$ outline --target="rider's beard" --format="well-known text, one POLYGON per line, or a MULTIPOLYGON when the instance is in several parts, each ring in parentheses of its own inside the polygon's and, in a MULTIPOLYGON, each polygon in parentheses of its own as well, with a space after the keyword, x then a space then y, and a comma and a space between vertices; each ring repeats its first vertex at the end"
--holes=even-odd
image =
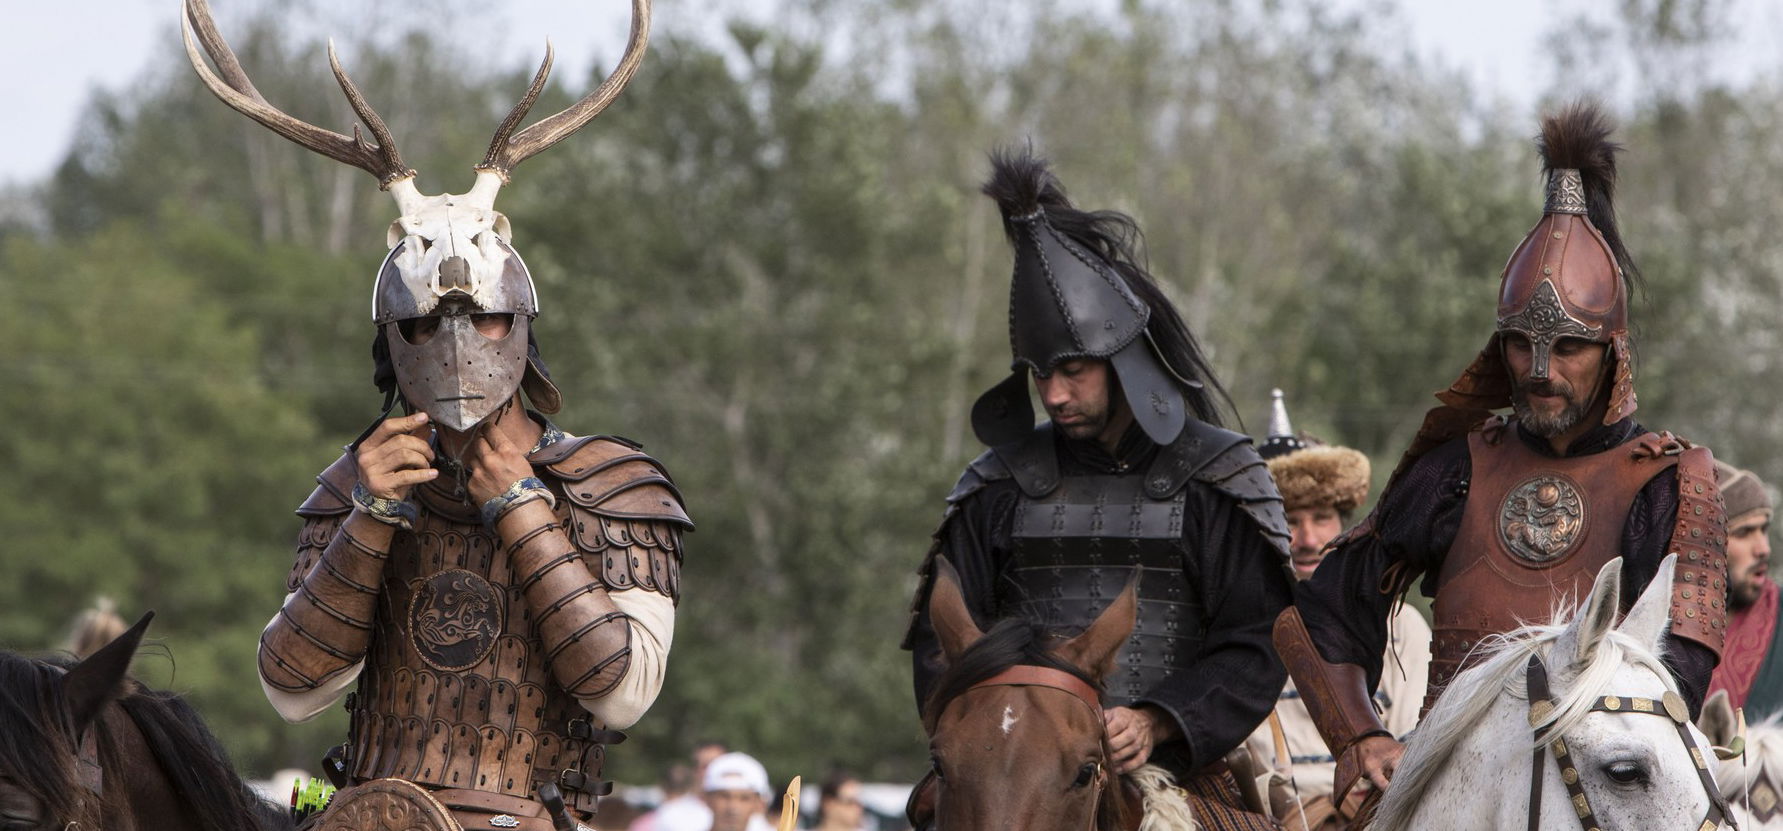
POLYGON ((1579 424, 1586 415, 1587 404, 1576 397, 1574 388, 1564 380, 1552 377, 1542 381, 1525 381, 1517 383, 1513 392, 1513 408, 1522 426, 1532 434, 1544 438, 1550 438, 1564 433, 1579 424), (1533 394, 1562 396, 1566 403, 1559 411, 1550 415, 1537 414, 1528 399, 1533 394))

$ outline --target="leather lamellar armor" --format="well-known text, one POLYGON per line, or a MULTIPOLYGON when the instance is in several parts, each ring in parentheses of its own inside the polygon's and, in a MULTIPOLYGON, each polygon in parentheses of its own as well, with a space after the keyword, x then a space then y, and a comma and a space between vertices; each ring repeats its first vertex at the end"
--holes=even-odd
POLYGON ((1533 622, 1547 621, 1563 597, 1577 602, 1588 593, 1600 568, 1619 555, 1624 527, 1637 494, 1655 477, 1676 472, 1680 485, 1679 513, 1667 551, 1679 554, 1673 598, 1673 633, 1702 642, 1719 653, 1726 617, 1725 529, 1710 456, 1705 448, 1684 449, 1683 444, 1652 433, 1608 451, 1559 459, 1539 454, 1508 433, 1516 428, 1497 420, 1467 435, 1473 474, 1460 528, 1440 572, 1433 612, 1432 660, 1426 712, 1484 638, 1533 622))
MULTIPOLYGON (((481 522, 478 509, 453 493, 454 483, 445 477, 415 488, 422 509, 412 531, 399 530, 391 543, 370 646, 356 691, 346 700, 351 717, 347 764, 354 782, 395 777, 428 786, 532 798, 539 783, 558 783, 571 807, 586 813, 594 810, 605 743, 624 738, 591 721, 590 714, 551 677, 548 659, 502 540, 481 522)), ((640 589, 679 599, 680 534, 691 527, 677 490, 660 464, 626 440, 604 437, 564 438, 531 454, 535 473, 555 495, 560 523, 589 569, 610 590, 640 589)), ((298 512, 306 521, 289 587, 295 591, 350 510, 357 465, 348 453, 318 477, 320 485, 298 512)))
POLYGON ((1263 462, 1244 436, 1192 421, 1175 443, 1162 449, 1148 470, 1119 475, 1061 475, 1050 425, 1039 427, 1027 441, 997 448, 975 460, 948 501, 955 503, 994 480, 1014 478, 1020 490, 1013 517, 1011 550, 994 589, 995 617, 1019 617, 1065 628, 1082 627, 1095 619, 1138 570, 1136 625, 1115 659, 1115 670, 1105 681, 1108 706, 1130 706, 1191 669, 1206 633, 1207 612, 1184 570, 1185 490, 1191 478, 1236 500, 1286 564, 1288 533, 1275 489, 1263 462))

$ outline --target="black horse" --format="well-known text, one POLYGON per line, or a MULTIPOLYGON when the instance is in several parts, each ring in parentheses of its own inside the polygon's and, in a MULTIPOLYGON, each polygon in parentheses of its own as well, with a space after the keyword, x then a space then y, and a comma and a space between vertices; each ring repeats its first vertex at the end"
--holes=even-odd
POLYGON ((149 690, 128 677, 127 669, 153 613, 85 660, 73 662, 35 660, 0 650, 0 831, 51 829, 58 831, 150 831, 156 829, 190 829, 194 831, 271 831, 292 828, 287 812, 259 798, 235 772, 220 744, 192 708, 177 695, 149 690))

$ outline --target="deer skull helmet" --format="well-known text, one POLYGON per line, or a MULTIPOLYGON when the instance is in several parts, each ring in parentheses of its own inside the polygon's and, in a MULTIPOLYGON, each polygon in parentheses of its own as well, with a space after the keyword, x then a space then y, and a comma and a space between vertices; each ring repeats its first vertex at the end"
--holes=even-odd
POLYGON ((372 173, 397 202, 399 214, 386 235, 390 249, 378 273, 373 295, 373 318, 390 352, 400 393, 411 408, 425 411, 437 424, 455 431, 468 431, 499 410, 523 387, 537 409, 555 413, 562 398, 535 357, 529 357, 530 325, 540 306, 530 273, 511 243, 510 222, 493 204, 515 165, 579 130, 615 100, 641 64, 648 36, 650 0, 634 0, 628 48, 613 72, 594 90, 569 108, 514 133, 546 85, 553 58, 550 47, 527 92, 497 129, 471 189, 463 194, 423 195, 414 184, 415 171, 404 165, 390 131, 345 72, 330 45, 329 61, 343 92, 376 143, 365 139, 356 126, 351 137, 305 123, 271 106, 256 89, 216 26, 206 0, 184 0, 184 41, 189 58, 204 84, 229 106, 284 137, 321 154, 372 173))

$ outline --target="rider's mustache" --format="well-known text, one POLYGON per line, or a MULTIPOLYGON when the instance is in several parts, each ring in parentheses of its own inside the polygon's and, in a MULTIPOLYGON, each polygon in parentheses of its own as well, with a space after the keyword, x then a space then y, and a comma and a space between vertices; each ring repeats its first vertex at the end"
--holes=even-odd
POLYGON ((1517 391, 1525 396, 1531 395, 1572 397, 1573 389, 1569 383, 1559 379, 1550 378, 1545 380, 1535 381, 1524 381, 1517 385, 1517 391))

